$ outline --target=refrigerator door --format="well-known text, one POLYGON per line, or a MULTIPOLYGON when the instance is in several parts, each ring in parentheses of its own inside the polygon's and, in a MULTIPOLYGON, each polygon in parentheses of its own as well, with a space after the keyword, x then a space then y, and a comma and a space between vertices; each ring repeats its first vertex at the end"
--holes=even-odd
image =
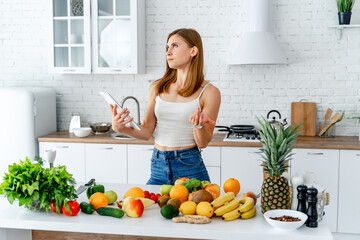
POLYGON ((51 133, 56 131, 56 102, 55 93, 50 89, 35 89, 13 88, 0 88, 0 174, 0 180, 4 176, 4 172, 8 172, 8 165, 24 160, 26 156, 33 160, 38 154, 38 146, 37 137, 51 133), (45 108, 50 104, 53 110, 45 108))

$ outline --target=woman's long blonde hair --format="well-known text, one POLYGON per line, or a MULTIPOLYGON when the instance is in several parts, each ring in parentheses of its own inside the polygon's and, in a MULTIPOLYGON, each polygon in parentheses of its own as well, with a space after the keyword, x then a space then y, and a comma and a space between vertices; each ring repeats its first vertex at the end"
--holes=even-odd
MULTIPOLYGON (((199 34, 196 30, 192 29, 188 29, 182 28, 183 29, 178 29, 172 32, 168 35, 167 42, 171 36, 176 34, 183 38, 190 48, 194 46, 198 48, 198 53, 191 60, 190 68, 184 88, 178 91, 178 94, 184 97, 190 96, 200 88, 203 81, 204 81, 203 64, 204 66, 203 49, 202 42, 201 38, 199 34)), ((158 95, 163 92, 168 92, 170 84, 174 83, 177 79, 177 69, 171 69, 166 61, 166 71, 162 78, 156 81, 156 94, 158 95)))

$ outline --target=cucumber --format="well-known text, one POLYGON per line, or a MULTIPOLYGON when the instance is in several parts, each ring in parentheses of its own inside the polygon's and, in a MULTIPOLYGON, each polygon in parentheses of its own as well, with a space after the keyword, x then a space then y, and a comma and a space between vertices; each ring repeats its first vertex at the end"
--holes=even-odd
POLYGON ((87 214, 91 214, 95 211, 94 207, 90 204, 85 202, 81 202, 80 207, 81 211, 87 214))
POLYGON ((124 211, 120 209, 118 209, 107 207, 101 207, 97 209, 97 212, 99 215, 108 216, 119 218, 123 217, 124 215, 124 211))

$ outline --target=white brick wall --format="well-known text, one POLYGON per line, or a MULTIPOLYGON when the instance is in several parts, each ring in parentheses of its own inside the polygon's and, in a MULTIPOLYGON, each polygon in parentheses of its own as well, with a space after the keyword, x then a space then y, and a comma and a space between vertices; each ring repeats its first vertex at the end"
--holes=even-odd
MULTIPOLYGON (((342 39, 338 40, 334 29, 328 27, 337 24, 337 13, 335 1, 323 0, 304 0, 300 1, 274 0, 272 6, 273 14, 272 23, 274 32, 289 59, 290 65, 230 66, 226 63, 230 38, 240 36, 246 28, 246 16, 243 0, 172 0, 146 0, 146 74, 140 75, 57 75, 49 74, 47 70, 47 47, 48 24, 46 4, 41 0, 0 1, 0 87, 19 86, 41 86, 54 88, 57 94, 58 130, 67 129, 72 112, 80 113, 84 124, 89 122, 110 121, 109 109, 97 93, 100 89, 110 90, 119 100, 128 95, 136 96, 140 101, 142 118, 147 106, 147 89, 154 80, 162 76, 165 66, 165 43, 168 33, 177 28, 188 27, 197 29, 202 36, 205 50, 206 78, 219 88, 222 94, 222 103, 218 121, 218 125, 243 124, 255 123, 255 116, 266 115, 269 110, 277 109, 290 121, 290 103, 304 98, 317 103, 318 126, 324 115, 324 111, 329 107, 336 111, 346 110, 346 116, 360 115, 360 76, 360 28, 348 29, 344 30, 342 39)), ((345 119, 336 128, 336 135, 358 135, 359 131, 353 120, 345 119)), ((353 11, 352 24, 360 24, 360 4, 356 3, 353 11)), ((135 112, 134 104, 129 100, 130 109, 135 112)))

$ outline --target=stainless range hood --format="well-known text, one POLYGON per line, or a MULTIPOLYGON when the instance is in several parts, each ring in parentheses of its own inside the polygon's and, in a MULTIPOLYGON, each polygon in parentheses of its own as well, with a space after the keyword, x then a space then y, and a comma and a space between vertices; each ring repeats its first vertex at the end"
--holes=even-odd
POLYGON ((247 9, 248 31, 244 33, 242 39, 233 39, 229 54, 229 65, 256 64, 286 64, 287 61, 282 50, 270 29, 270 0, 246 0, 245 2, 247 9))

